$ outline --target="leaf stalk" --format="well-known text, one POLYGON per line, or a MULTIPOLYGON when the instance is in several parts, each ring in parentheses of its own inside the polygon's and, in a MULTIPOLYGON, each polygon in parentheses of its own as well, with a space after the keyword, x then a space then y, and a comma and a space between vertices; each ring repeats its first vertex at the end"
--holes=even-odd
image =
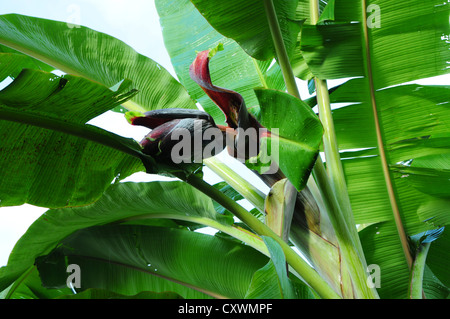
POLYGON ((423 292, 423 276, 425 268, 425 264, 427 256, 431 242, 426 242, 428 243, 423 243, 419 245, 414 262, 412 266, 411 276, 408 297, 411 299, 422 299, 424 295, 423 292))
POLYGON ((264 212, 264 206, 265 194, 236 172, 227 165, 221 161, 216 157, 211 157, 203 160, 204 164, 225 181, 245 198, 261 212, 264 212))
POLYGON ((267 226, 237 203, 217 189, 207 183, 202 179, 194 174, 187 177, 186 182, 198 189, 216 201, 231 212, 260 236, 267 236, 275 240, 282 247, 287 262, 302 278, 321 298, 330 299, 339 299, 340 297, 316 271, 310 266, 286 243, 267 226))
MULTIPOLYGON (((321 158, 319 157, 313 169, 313 174, 315 177, 336 234, 344 261, 348 264, 358 296, 356 297, 373 298, 378 298, 376 291, 367 286, 367 277, 365 263, 361 246, 354 222, 353 221, 349 203, 348 194, 345 187, 342 193, 336 194, 336 186, 345 182, 335 136, 334 126, 327 127, 329 136, 325 135, 324 143, 329 143, 327 151, 333 153, 332 158, 335 167, 341 167, 336 174, 329 174, 338 181, 331 185, 321 158), (347 209, 347 213, 344 215, 343 208, 347 209)), ((288 92, 300 99, 300 96, 288 55, 285 47, 272 0, 264 0, 268 20, 279 64, 281 68, 288 92)), ((322 98, 321 104, 328 114, 328 121, 332 121, 330 104, 328 94, 328 90, 323 82, 319 81, 315 83, 319 88, 321 95, 318 99, 322 98)), ((318 22, 318 5, 316 1, 311 0, 311 19, 314 24, 318 22)), ((325 126, 329 124, 327 120, 324 125, 325 126)))

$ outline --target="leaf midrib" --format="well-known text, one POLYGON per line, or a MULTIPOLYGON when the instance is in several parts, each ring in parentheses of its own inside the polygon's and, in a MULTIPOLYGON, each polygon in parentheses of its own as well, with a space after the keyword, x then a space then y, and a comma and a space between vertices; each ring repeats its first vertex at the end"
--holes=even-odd
MULTIPOLYGON (((46 64, 53 66, 54 68, 66 73, 82 77, 88 79, 93 82, 103 85, 103 83, 101 83, 92 78, 87 75, 80 72, 75 69, 71 68, 65 64, 61 63, 55 59, 51 59, 44 55, 38 53, 23 46, 18 45, 5 39, 0 37, 0 44, 1 44, 17 51, 34 58, 46 64)), ((141 105, 131 100, 129 100, 122 103, 121 105, 130 111, 145 112, 146 110, 141 105)))
POLYGON ((231 298, 203 288, 181 281, 171 277, 162 275, 151 271, 140 268, 140 267, 108 259, 81 254, 67 254, 67 256, 80 258, 112 264, 134 270, 142 272, 170 281, 206 294, 215 298, 222 299, 229 299, 231 298))
MULTIPOLYGON (((381 164, 386 186, 388 193, 391 206, 393 213, 394 219, 400 239, 404 254, 410 270, 412 266, 412 257, 409 248, 408 241, 401 217, 396 195, 395 194, 393 183, 390 175, 388 163, 382 135, 380 122, 378 114, 378 109, 376 100, 372 66, 371 59, 369 33, 368 26, 366 23, 362 23, 363 29, 363 38, 364 36, 363 48, 366 60, 366 65, 367 76, 369 83, 370 101, 372 108, 377 139, 377 144, 380 156, 381 164)), ((367 21, 367 14, 366 10, 367 6, 367 0, 362 0, 362 15, 363 21, 367 21)))
POLYGON ((125 138, 110 132, 95 127, 87 124, 79 124, 56 118, 49 116, 45 116, 28 111, 26 112, 15 110, 8 107, 1 107, 0 103, 0 119, 43 128, 71 135, 97 143, 138 158, 142 160, 143 156, 137 144, 136 147, 131 147, 131 139, 126 139, 129 145, 125 144, 125 138), (118 139, 124 139, 124 142, 119 142, 118 139))

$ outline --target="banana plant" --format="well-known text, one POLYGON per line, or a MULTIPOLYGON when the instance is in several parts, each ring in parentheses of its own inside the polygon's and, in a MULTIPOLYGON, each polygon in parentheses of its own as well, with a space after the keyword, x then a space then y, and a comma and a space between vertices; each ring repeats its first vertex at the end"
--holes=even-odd
POLYGON ((0 296, 4 298, 325 298, 448 298, 450 282, 448 274, 449 238, 445 227, 450 220, 448 99, 450 87, 411 84, 407 82, 448 73, 448 5, 438 1, 424 2, 414 0, 410 10, 393 0, 369 1, 266 0, 262 1, 156 0, 164 41, 179 81, 173 78, 163 67, 115 38, 85 27, 69 28, 67 23, 13 14, 0 16, 0 82, 10 77, 11 83, 0 91, 0 206, 13 206, 27 203, 48 208, 17 242, 5 267, 0 268, 0 296), (110 110, 123 113, 124 125, 142 125, 150 130, 139 142, 87 124, 91 119, 110 110), (230 166, 232 160, 241 162, 249 174, 255 174, 271 191, 263 192, 230 166), (126 182, 122 180, 136 172, 173 177, 174 181, 126 182), (210 185, 203 176, 205 166, 222 178, 223 182, 210 185), (308 99, 299 96, 299 81, 308 81, 313 97, 308 99), (346 79, 339 87, 327 88, 330 79, 346 79), (207 227, 217 230, 213 236, 201 231, 207 227), (243 208, 242 199, 247 200, 254 209, 243 208), (65 72, 60 77, 53 70, 65 72))

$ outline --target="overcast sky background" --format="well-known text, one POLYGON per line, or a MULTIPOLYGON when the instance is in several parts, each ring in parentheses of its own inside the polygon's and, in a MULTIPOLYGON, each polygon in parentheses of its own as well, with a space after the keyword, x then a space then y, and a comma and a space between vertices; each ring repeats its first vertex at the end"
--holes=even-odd
MULTIPOLYGON (((159 23, 159 18, 156 11, 153 0, 4 0, 0 0, 0 14, 15 13, 78 24, 106 33, 123 41, 140 53, 156 61, 176 77, 164 44, 159 23)), ((34 207, 30 205, 26 205, 18 207, 0 207, 0 267, 6 265, 8 257, 15 244, 32 222, 40 216, 47 209, 34 207)), ((124 120, 123 114, 109 114, 105 117, 89 122, 121 135, 134 138, 139 141, 149 130, 130 126, 124 120)), ((450 74, 437 79, 419 81, 423 84, 450 84, 450 74)), ((305 82, 299 82, 301 95, 303 99, 309 96, 305 82)), ((138 174, 129 179, 136 181, 149 180, 149 176, 144 174, 138 174)), ((210 182, 218 182, 217 177, 210 173, 206 175, 210 182)), ((265 185, 258 183, 258 187, 265 191, 265 185)), ((330 87, 340 82, 332 81, 330 87)))

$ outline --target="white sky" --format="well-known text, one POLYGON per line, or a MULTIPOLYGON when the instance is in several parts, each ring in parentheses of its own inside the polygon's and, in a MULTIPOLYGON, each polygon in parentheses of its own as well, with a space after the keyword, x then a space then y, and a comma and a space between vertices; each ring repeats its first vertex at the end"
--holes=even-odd
MULTIPOLYGON (((83 25, 108 34, 120 39, 140 53, 153 59, 175 76, 170 60, 164 45, 157 13, 153 1, 145 0, 16 0, 12 1, 0 0, 0 14, 16 13, 83 25)), ((47 209, 35 207, 28 205, 17 207, 0 207, 0 267, 6 265, 9 254, 17 241, 27 229, 31 223, 47 209)), ((124 126, 123 115, 110 112, 106 121, 98 119, 90 123, 100 125, 104 128, 113 132, 140 140, 148 131, 137 127, 124 126)), ((305 82, 299 82, 302 99, 309 96, 305 82)), ((446 84, 450 83, 450 74, 441 78, 437 83, 446 84)), ((148 180, 148 175, 138 173, 133 180, 148 180)), ((209 182, 216 182, 219 180, 212 174, 207 174, 209 182)), ((435 84, 436 80, 431 81, 423 80, 422 84, 435 84)), ((341 82, 331 81, 330 87, 341 82)), ((258 187, 265 188, 260 183, 258 187)))

